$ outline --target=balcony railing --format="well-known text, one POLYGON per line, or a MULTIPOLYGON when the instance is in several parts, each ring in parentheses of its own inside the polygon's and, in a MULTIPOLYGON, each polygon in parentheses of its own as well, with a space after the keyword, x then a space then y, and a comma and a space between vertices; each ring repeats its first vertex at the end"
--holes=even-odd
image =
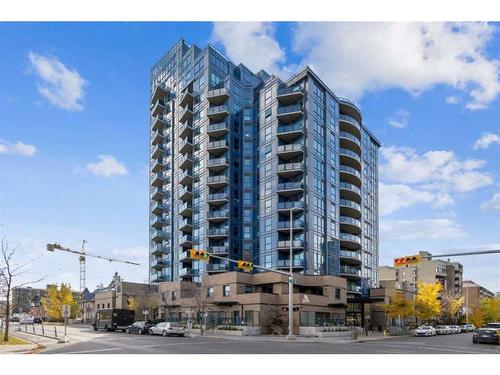
POLYGON ((207 150, 211 150, 223 148, 228 148, 228 141, 224 139, 225 140, 220 140, 216 141, 208 142, 207 146, 207 150))
POLYGON ((208 89, 207 96, 207 100, 212 104, 220 104, 224 102, 229 96, 229 89, 225 87, 222 88, 209 90, 208 89))
POLYGON ((289 182, 285 183, 278 183, 277 185, 277 189, 278 191, 291 190, 299 190, 299 189, 303 190, 304 188, 304 184, 301 182, 289 182))
POLYGON ((230 267, 226 264, 214 264, 211 263, 207 264, 207 271, 212 272, 221 271, 227 271, 229 268, 230 267))
POLYGON ((357 120, 350 116, 344 114, 340 114, 340 119, 341 121, 348 122, 354 125, 359 129, 361 128, 360 124, 357 120))
POLYGON ((341 155, 348 156, 356 160, 360 163, 361 163, 361 159, 359 155, 353 151, 344 148, 340 148, 339 150, 339 154, 341 155))
POLYGON ((228 105, 224 104, 225 105, 213 106, 209 107, 207 110, 207 116, 210 120, 215 121, 219 121, 226 117, 229 113, 229 109, 228 105))
POLYGON ((221 122, 219 123, 209 124, 207 128, 207 133, 215 135, 223 134, 230 130, 229 129, 228 126, 226 122, 221 122))
POLYGON ((341 250, 340 253, 340 257, 355 259, 361 261, 361 256, 360 252, 351 251, 341 250))
POLYGON ((343 274, 357 276, 361 277, 361 270, 356 268, 340 265, 340 273, 343 274))
POLYGON ((361 244, 361 239, 359 236, 348 233, 342 232, 340 232, 339 235, 339 239, 341 240, 354 242, 360 244, 361 244))
POLYGON ((293 105, 278 107, 278 109, 277 113, 280 114, 284 114, 296 112, 302 112, 302 106, 299 104, 295 104, 297 105, 293 105))
POLYGON ((277 128, 277 133, 279 134, 284 133, 299 132, 303 132, 304 128, 303 123, 303 121, 299 121, 297 122, 292 124, 279 126, 277 128))
POLYGON ((340 199, 339 204, 340 202, 340 206, 348 207, 361 211, 361 205, 358 203, 350 200, 344 199, 340 199))
POLYGON ((277 152, 280 153, 284 153, 303 152, 304 150, 304 145, 299 143, 295 143, 293 144, 279 145, 277 148, 277 152))
POLYGON ((210 159, 208 161, 208 167, 214 166, 227 165, 228 163, 228 162, 227 158, 223 157, 222 158, 218 158, 210 159))
POLYGON ((339 186, 340 188, 341 189, 353 191, 360 195, 361 193, 361 192, 360 188, 352 184, 343 182, 340 182, 339 186))
POLYGON ((207 199, 207 201, 211 201, 228 200, 229 198, 229 194, 227 193, 216 193, 214 194, 208 194, 207 199))
POLYGON ((215 211, 209 211, 207 214, 207 218, 228 218, 229 216, 229 211, 227 210, 219 210, 215 211))
POLYGON ((339 132, 339 137, 348 139, 359 145, 360 145, 360 139, 354 135, 348 132, 342 131, 339 132))
MULTIPOLYGON (((292 223, 292 229, 296 229, 299 228, 303 229, 305 227, 305 223, 304 220, 294 220, 292 223)), ((290 229, 290 221, 279 221, 278 224, 278 229, 290 229)))
POLYGON ((207 236, 225 236, 229 235, 229 228, 227 227, 223 227, 225 228, 211 228, 207 230, 207 236))
POLYGON ((207 183, 210 184, 224 184, 229 182, 229 177, 225 175, 220 175, 218 176, 209 176, 207 179, 207 183))
MULTIPOLYGON (((292 267, 300 268, 304 268, 306 263, 304 259, 293 259, 292 263, 292 267)), ((290 267, 290 260, 288 259, 286 260, 277 260, 277 267, 280 268, 286 267, 290 267)))
POLYGON ((285 202, 278 202, 278 209, 303 209, 304 207, 304 202, 302 201, 287 201, 285 202))
MULTIPOLYGON (((305 241, 303 240, 293 240, 292 243, 292 248, 303 248, 305 245, 305 241)), ((286 248, 286 249, 290 248, 290 241, 288 240, 284 240, 282 241, 278 241, 277 246, 279 248, 286 248)))
POLYGON ((340 216, 339 219, 340 223, 343 224, 347 224, 359 227, 360 229, 361 227, 361 221, 357 219, 349 217, 350 216, 340 216))
POLYGON ((229 252, 229 246, 225 245, 221 246, 208 246, 210 247, 208 249, 209 253, 220 254, 228 254, 229 252))
POLYGON ((191 268, 182 268, 179 273, 179 276, 182 277, 191 277, 195 275, 195 270, 191 268))
POLYGON ((342 165, 340 165, 339 170, 342 172, 348 173, 353 175, 361 179, 361 173, 357 170, 354 168, 348 166, 342 165))
POLYGON ((300 86, 294 86, 292 87, 280 87, 277 92, 277 95, 280 96, 292 94, 303 94, 303 88, 300 86))

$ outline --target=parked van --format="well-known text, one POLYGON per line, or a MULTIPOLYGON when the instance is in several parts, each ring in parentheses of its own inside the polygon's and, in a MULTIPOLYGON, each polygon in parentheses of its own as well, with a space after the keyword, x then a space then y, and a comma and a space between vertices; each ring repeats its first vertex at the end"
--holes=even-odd
POLYGON ((95 319, 93 324, 94 330, 103 329, 108 331, 121 330, 125 332, 128 326, 135 322, 135 313, 133 310, 121 309, 104 309, 96 312, 95 319))

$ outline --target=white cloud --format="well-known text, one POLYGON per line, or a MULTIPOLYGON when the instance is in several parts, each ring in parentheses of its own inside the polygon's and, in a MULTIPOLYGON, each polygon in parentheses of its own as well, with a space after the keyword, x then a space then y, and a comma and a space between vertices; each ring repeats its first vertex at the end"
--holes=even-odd
POLYGON ((500 135, 489 132, 485 132, 487 133, 483 133, 481 137, 475 141, 474 145, 474 149, 487 149, 492 143, 500 144, 500 135))
POLYGON ((427 189, 443 189, 449 191, 468 192, 493 183, 493 179, 490 174, 478 170, 485 165, 486 161, 475 159, 467 159, 462 161, 451 151, 429 151, 421 155, 417 154, 414 149, 401 147, 388 147, 386 148, 381 148, 381 155, 385 162, 380 164, 380 172, 383 177, 392 182, 410 184, 421 184, 421 187, 427 189))
POLYGON ((82 101, 85 94, 84 87, 89 83, 82 78, 76 70, 70 70, 55 57, 44 56, 30 51, 28 57, 35 72, 40 79, 38 86, 38 92, 44 97, 53 105, 69 111, 83 111, 83 106, 82 101))
POLYGON ((285 60, 286 56, 285 51, 279 44, 275 38, 275 28, 272 23, 264 22, 215 22, 214 25, 211 38, 214 43, 220 43, 224 46, 226 53, 231 60, 236 64, 242 63, 255 73, 263 69, 270 74, 282 75, 282 70, 280 66, 285 60))
POLYGON ((400 110, 396 111, 388 120, 389 125, 395 128, 401 129, 402 128, 406 128, 410 117, 410 113, 404 110, 400 109, 400 110))
POLYGON ((0 139, 0 154, 10 154, 15 155, 28 156, 28 157, 32 156, 37 152, 37 148, 33 145, 23 143, 19 141, 15 143, 11 143, 4 140, 0 139))
POLYGON ((465 237, 465 234, 458 224, 448 219, 423 219, 419 220, 383 220, 380 224, 380 233, 381 241, 414 240, 445 239, 457 239, 465 237))
POLYGON ((366 91, 375 91, 390 88, 401 88, 416 95, 437 85, 442 84, 466 92, 470 98, 466 108, 473 110, 482 109, 495 100, 500 91, 499 72, 500 60, 487 57, 486 48, 494 36, 495 26, 485 23, 372 23, 346 22, 326 23, 313 22, 298 24, 295 30, 293 44, 295 51, 305 55, 302 63, 310 66, 340 95, 359 99, 366 91))
POLYGON ((98 157, 99 161, 95 163, 90 163, 86 165, 86 169, 90 172, 96 175, 108 177, 108 176, 119 175, 125 175, 129 173, 126 167, 115 159, 112 155, 99 155, 98 157))
POLYGON ((486 210, 500 210, 500 193, 495 193, 492 198, 485 202, 480 206, 481 209, 486 210))
POLYGON ((460 98, 456 96, 447 96, 445 100, 447 104, 458 104, 460 102, 460 98))

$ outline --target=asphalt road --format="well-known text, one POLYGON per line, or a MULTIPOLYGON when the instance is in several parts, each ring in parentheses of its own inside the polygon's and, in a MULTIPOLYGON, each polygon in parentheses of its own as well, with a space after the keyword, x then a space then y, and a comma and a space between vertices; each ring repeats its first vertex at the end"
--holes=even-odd
POLYGON ((365 354, 500 354, 500 347, 495 345, 477 344, 472 344, 472 334, 465 334, 430 337, 406 337, 390 338, 360 342, 352 342, 348 340, 328 340, 321 341, 312 339, 288 342, 283 339, 260 337, 233 337, 229 338, 217 337, 167 337, 143 335, 129 335, 119 332, 94 332, 87 329, 88 332, 80 331, 79 341, 64 344, 50 345, 43 353, 92 354, 216 354, 365 354))

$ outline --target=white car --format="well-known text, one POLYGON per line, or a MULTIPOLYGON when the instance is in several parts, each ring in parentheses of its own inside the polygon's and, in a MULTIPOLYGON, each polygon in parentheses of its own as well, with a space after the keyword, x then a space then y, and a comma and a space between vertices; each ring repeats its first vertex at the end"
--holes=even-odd
POLYGON ((419 326, 415 331, 415 336, 436 336, 436 330, 431 326, 419 326))
POLYGON ((185 327, 178 323, 172 322, 161 322, 151 327, 150 326, 149 331, 150 335, 158 335, 169 336, 171 335, 184 336, 186 332, 185 327))
POLYGON ((452 333, 452 331, 450 327, 445 325, 439 325, 435 327, 435 328, 437 335, 447 335, 452 333))
POLYGON ((457 334, 461 333, 461 329, 460 326, 456 325, 453 325, 449 326, 451 330, 451 331, 453 334, 457 334))
POLYGON ((34 324, 34 319, 31 317, 23 317, 19 322, 19 324, 34 324))

